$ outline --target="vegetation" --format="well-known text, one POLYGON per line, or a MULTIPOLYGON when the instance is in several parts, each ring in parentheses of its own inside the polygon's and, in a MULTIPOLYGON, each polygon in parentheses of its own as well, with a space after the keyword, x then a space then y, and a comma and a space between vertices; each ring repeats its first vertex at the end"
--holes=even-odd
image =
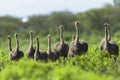
POLYGON ((114 62, 114 58, 110 59, 108 54, 106 51, 102 51, 102 53, 99 49, 99 45, 102 38, 103 40, 104 34, 104 29, 103 24, 106 22, 110 23, 112 34, 112 40, 114 40, 120 47, 120 40, 119 42, 120 36, 120 31, 119 33, 120 27, 120 22, 119 24, 120 18, 120 9, 112 6, 108 5, 103 8, 99 9, 93 9, 86 12, 82 13, 73 14, 69 12, 54 12, 49 15, 38 15, 30 16, 28 22, 24 23, 20 21, 22 20, 19 18, 8 16, 0 17, 0 79, 3 80, 99 80, 120 80, 120 56, 118 56, 118 58, 116 62, 114 62), (89 48, 87 54, 80 56, 76 56, 73 58, 67 57, 69 58, 65 59, 61 58, 61 61, 51 62, 52 61, 44 62, 36 61, 32 59, 27 59, 26 52, 26 51, 29 46, 29 31, 33 29, 34 46, 36 41, 35 38, 37 36, 39 36, 40 42, 40 49, 43 50, 47 50, 47 35, 50 34, 52 35, 51 40, 52 41, 51 46, 53 51, 53 46, 58 40, 59 42, 59 35, 58 28, 60 24, 64 25, 64 37, 65 41, 69 44, 72 39, 72 35, 74 34, 75 36, 74 22, 76 21, 80 21, 80 39, 86 40, 89 44, 89 48), (20 50, 21 48, 25 54, 24 58, 23 58, 18 61, 11 61, 9 57, 9 52, 7 35, 11 35, 12 42, 12 46, 14 49, 15 45, 15 41, 13 35, 13 34, 17 32, 19 33, 20 50))

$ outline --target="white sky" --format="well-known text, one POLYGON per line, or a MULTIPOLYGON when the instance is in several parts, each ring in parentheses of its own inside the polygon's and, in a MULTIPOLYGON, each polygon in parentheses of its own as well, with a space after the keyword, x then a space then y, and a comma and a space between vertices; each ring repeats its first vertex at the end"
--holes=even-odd
POLYGON ((94 8, 99 8, 103 6, 107 3, 113 4, 113 0, 0 0, 0 16, 7 15, 9 15, 21 17, 25 17, 35 14, 48 14, 53 11, 61 11, 66 10, 70 11, 74 13, 81 12, 83 12, 89 9, 94 8))

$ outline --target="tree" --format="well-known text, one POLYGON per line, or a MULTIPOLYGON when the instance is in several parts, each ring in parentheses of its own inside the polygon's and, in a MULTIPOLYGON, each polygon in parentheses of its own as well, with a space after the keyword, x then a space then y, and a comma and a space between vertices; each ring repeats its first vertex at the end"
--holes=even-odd
POLYGON ((113 0, 113 1, 115 5, 115 6, 120 7, 120 0, 113 0))

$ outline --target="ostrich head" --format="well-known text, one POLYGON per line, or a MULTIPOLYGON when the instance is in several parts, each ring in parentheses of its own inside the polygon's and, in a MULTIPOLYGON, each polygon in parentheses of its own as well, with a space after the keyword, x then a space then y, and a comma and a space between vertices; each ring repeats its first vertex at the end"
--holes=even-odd
POLYGON ((79 21, 75 21, 75 27, 79 25, 80 22, 79 21))
POLYGON ((63 25, 60 25, 59 28, 61 30, 63 30, 63 25))
POLYGON ((8 39, 12 39, 11 38, 10 34, 9 36, 7 36, 8 39))
POLYGON ((51 36, 52 35, 48 34, 48 38, 50 41, 51 37, 51 36))
POLYGON ((37 35, 36 40, 37 41, 39 41, 39 37, 37 35))
POLYGON ((29 31, 30 36, 33 32, 34 31, 29 31))
POLYGON ((104 27, 107 27, 107 23, 104 23, 104 27))
POLYGON ((18 38, 18 33, 15 33, 14 37, 17 38, 18 38))

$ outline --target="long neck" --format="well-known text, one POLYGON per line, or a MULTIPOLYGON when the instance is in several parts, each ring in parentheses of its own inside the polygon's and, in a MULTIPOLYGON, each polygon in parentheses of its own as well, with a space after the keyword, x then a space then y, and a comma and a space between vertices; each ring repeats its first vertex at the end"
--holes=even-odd
POLYGON ((105 44, 106 48, 108 44, 108 34, 106 26, 105 28, 105 44))
POLYGON ((64 42, 63 35, 63 31, 60 27, 60 43, 63 44, 64 42))
POLYGON ((51 52, 51 41, 49 37, 48 40, 48 53, 51 52))
POLYGON ((9 38, 8 41, 9 50, 12 51, 11 40, 11 38, 9 38))
POLYGON ((19 44, 18 37, 16 37, 16 50, 19 50, 19 44))
POLYGON ((110 41, 111 40, 111 36, 110 29, 108 29, 108 40, 110 41))
POLYGON ((75 40, 75 36, 73 35, 72 37, 72 41, 74 41, 75 40))
POLYGON ((30 35, 30 47, 34 46, 33 45, 33 37, 31 33, 30 35))
POLYGON ((37 48, 36 48, 38 52, 39 50, 39 40, 37 38, 36 43, 37 48))
POLYGON ((75 43, 77 44, 79 41, 79 30, 77 25, 75 25, 76 31, 75 43))

